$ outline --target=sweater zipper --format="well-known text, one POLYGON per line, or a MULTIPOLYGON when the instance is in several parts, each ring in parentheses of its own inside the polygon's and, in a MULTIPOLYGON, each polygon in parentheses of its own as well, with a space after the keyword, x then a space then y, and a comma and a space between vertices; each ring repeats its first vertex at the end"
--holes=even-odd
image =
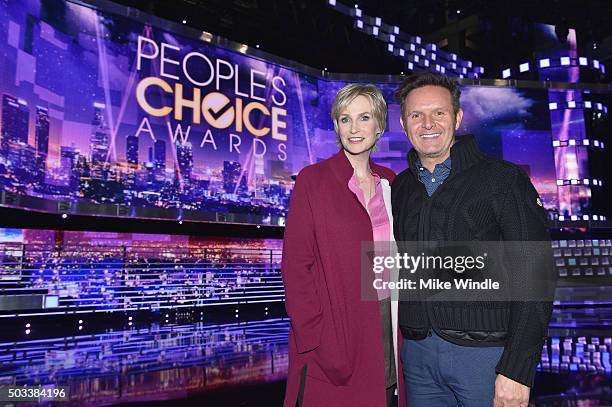
POLYGON ((430 197, 426 197, 425 201, 423 204, 420 212, 419 221, 418 241, 426 241, 426 235, 428 235, 427 230, 429 226, 429 216, 431 205, 431 201, 430 197))
MULTIPOLYGON (((421 185, 425 191, 425 201, 421 209, 419 219, 418 241, 427 241, 430 235, 429 231, 430 225, 431 210, 433 199, 436 198, 440 190, 445 187, 450 180, 454 177, 455 173, 452 173, 434 192, 431 196, 428 195, 424 184, 417 177, 417 180, 421 185)), ((427 317, 427 324, 429 327, 427 336, 432 337, 432 332, 437 332, 432 323, 433 317, 432 318, 433 308, 429 301, 425 301, 424 306, 427 317)))

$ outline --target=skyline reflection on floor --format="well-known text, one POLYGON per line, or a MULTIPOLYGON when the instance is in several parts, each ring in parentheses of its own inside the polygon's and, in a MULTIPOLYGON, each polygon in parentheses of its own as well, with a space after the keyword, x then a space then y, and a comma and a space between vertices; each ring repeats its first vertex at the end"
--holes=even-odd
POLYGON ((287 370, 287 340, 289 325, 287 319, 271 319, 262 321, 206 326, 200 324, 168 326, 112 332, 102 334, 0 344, 1 385, 38 385, 53 384, 70 387, 70 401, 61 405, 78 406, 108 405, 123 402, 182 398, 205 391, 251 383, 263 383, 285 379, 287 370))
MULTIPOLYGON (((59 306, 51 309, 2 311, 3 328, 0 332, 0 385, 60 385, 69 387, 70 400, 61 406, 99 406, 122 405, 154 407, 183 405, 242 406, 281 405, 288 362, 287 343, 289 327, 282 301, 283 293, 280 275, 280 241, 213 239, 199 240, 184 236, 109 234, 78 232, 26 231, 19 234, 21 241, 3 244, 0 259, 6 278, 0 290, 2 295, 22 295, 44 288, 59 296, 59 306), (205 295, 211 290, 224 289, 223 295, 205 295), (116 261, 110 261, 110 254, 121 253, 116 261)), ((592 279, 586 266, 583 274, 573 271, 560 280, 548 339, 543 349, 542 360, 532 392, 532 402, 538 406, 589 406, 612 405, 612 288, 607 287, 607 275, 592 279)))
MULTIPOLYGON (((130 402, 176 401, 185 400, 195 396, 202 398, 210 391, 240 389, 247 385, 264 385, 284 380, 287 372, 287 341, 289 322, 285 317, 251 322, 205 325, 200 323, 164 326, 152 324, 148 328, 89 335, 62 337, 40 340, 0 343, 0 385, 54 385, 69 386, 70 401, 62 404, 69 406, 92 406, 111 405, 130 402)), ((608 405, 606 401, 612 384, 612 337, 590 336, 563 337, 553 336, 545 343, 532 397, 537 405, 555 405, 562 400, 576 400, 577 405, 608 405), (566 385, 561 391, 557 388, 562 382, 566 385)))

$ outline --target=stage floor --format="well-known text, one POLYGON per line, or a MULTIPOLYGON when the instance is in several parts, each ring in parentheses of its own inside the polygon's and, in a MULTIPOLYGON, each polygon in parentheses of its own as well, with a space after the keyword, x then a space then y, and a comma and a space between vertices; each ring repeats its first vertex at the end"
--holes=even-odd
MULTIPOLYGON (((69 387, 70 401, 61 404, 66 406, 139 405, 175 405, 272 406, 281 405, 288 362, 287 349, 288 321, 285 317, 265 320, 219 324, 150 325, 149 327, 87 335, 0 343, 0 385, 53 385, 69 387)), ((536 405, 578 405, 582 406, 611 405, 612 367, 610 356, 612 352, 612 336, 602 336, 590 323, 589 328, 551 327, 551 336, 543 349, 543 355, 532 393, 532 402, 536 405)), ((592 321, 594 312, 582 311, 592 321)))

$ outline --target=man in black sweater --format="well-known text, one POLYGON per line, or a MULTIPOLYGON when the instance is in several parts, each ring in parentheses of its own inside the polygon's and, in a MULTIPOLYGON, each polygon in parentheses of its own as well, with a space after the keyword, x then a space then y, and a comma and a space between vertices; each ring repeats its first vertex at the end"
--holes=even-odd
MULTIPOLYGON (((402 242, 429 241, 445 242, 490 241, 530 242, 529 247, 543 247, 541 243, 549 241, 546 212, 537 193, 526 174, 517 166, 505 161, 486 157, 480 152, 473 136, 454 137, 464 115, 459 105, 460 91, 457 82, 448 77, 428 73, 409 77, 398 89, 396 97, 401 106, 401 124, 414 148, 408 153, 409 168, 397 176, 392 186, 393 229, 399 247, 402 251, 402 242)), ((473 301, 467 297, 461 301, 406 300, 402 296, 399 308, 399 324, 403 336, 402 359, 409 406, 492 406, 500 407, 527 406, 552 309, 553 286, 540 298, 513 298, 506 301, 473 301)), ((538 279, 554 283, 552 259, 540 249, 538 261, 533 261, 533 253, 518 253, 509 268, 513 274, 508 278, 524 288, 533 287, 538 279)))

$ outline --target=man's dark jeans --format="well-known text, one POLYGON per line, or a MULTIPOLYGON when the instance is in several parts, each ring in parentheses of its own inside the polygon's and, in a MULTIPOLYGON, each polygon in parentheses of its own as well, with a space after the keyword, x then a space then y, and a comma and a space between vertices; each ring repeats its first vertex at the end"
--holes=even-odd
POLYGON ((411 407, 444 407, 448 406, 477 407, 491 407, 493 403, 496 375, 495 368, 503 352, 503 347, 468 347, 456 345, 441 338, 431 330, 431 335, 423 340, 408 340, 404 339, 401 354, 403 365, 408 404, 411 407))

